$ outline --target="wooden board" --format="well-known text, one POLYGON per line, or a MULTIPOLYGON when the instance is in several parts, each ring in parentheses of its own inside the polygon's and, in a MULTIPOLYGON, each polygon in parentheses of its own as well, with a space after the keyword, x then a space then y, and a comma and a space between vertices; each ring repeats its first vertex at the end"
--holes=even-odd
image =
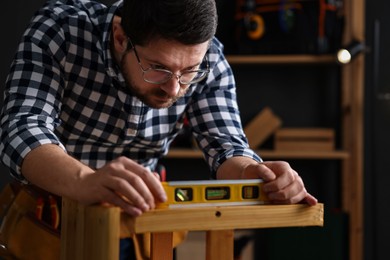
POLYGON ((317 151, 330 151, 334 150, 335 146, 334 136, 335 136, 333 129, 323 128, 284 128, 278 129, 275 133, 275 150, 292 151, 300 151, 304 150, 317 151))
POLYGON ((268 107, 266 107, 261 111, 244 127, 244 131, 247 137, 249 145, 253 150, 257 148, 281 126, 282 122, 280 118, 274 114, 272 110, 268 107))
POLYGON ((62 221, 61 234, 61 260, 66 260, 70 259, 75 260, 93 259, 96 260, 119 259, 120 218, 120 209, 117 207, 93 206, 86 206, 63 197, 62 204, 62 213, 61 217, 62 221))
POLYGON ((323 204, 318 204, 314 206, 310 206, 302 204, 297 204, 293 205, 272 205, 224 207, 190 208, 168 209, 159 209, 147 212, 136 218, 132 218, 122 213, 121 220, 129 228, 129 232, 139 233, 150 232, 164 232, 186 230, 216 230, 239 229, 262 228, 281 227, 304 226, 323 226, 323 204))

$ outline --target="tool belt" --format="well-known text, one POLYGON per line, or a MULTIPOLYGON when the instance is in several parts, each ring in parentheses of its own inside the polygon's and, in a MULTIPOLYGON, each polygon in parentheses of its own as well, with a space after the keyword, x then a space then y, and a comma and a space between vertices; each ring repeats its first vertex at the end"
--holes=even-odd
POLYGON ((30 185, 22 185, 15 182, 7 184, 0 195, 0 217, 1 221, 0 234, 0 242, 1 246, 0 255, 4 259, 28 259, 41 260, 60 259, 60 238, 59 223, 60 211, 58 202, 59 198, 44 191, 30 185), (46 217, 50 218, 49 222, 46 217))
MULTIPOLYGON (((11 260, 56 260, 60 259, 60 226, 61 198, 36 187, 31 185, 24 185, 14 182, 6 185, 0 194, 0 218, 1 222, 0 231, 0 259, 11 260)), ((121 238, 131 237, 134 241, 137 260, 145 260, 150 258, 150 234, 133 234, 121 224, 121 238)), ((173 236, 173 243, 175 247, 185 239, 187 232, 175 232, 173 236)))

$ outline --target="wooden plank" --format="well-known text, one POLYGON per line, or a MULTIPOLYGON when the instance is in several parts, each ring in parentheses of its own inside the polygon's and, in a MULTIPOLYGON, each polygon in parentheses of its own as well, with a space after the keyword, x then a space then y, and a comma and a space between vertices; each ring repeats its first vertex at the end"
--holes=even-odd
POLYGON ((261 111, 245 126, 244 131, 248 140, 249 146, 254 149, 258 147, 273 133, 279 128, 282 123, 279 117, 277 117, 269 107, 266 107, 261 111))
POLYGON ((93 206, 88 208, 85 213, 85 237, 84 246, 85 244, 84 253, 84 259, 104 260, 111 259, 119 259, 120 225, 120 209, 115 207, 108 210, 106 207, 100 206, 93 206), (95 249, 99 247, 99 251, 95 249))
POLYGON ((332 140, 334 137, 334 130, 330 128, 298 128, 286 127, 284 128, 278 129, 275 134, 280 138, 305 138, 309 139, 312 138, 317 139, 332 140))
POLYGON ((74 260, 95 259, 93 260, 119 259, 119 245, 120 209, 116 207, 92 206, 85 206, 75 201, 64 198, 62 199, 61 230, 61 260, 66 260, 70 259, 74 260))
POLYGON ((292 205, 266 205, 229 207, 231 206, 221 207, 193 208, 165 209, 159 209, 147 212, 137 218, 133 218, 122 214, 122 221, 129 227, 130 231, 135 233, 156 232, 165 232, 185 230, 191 231, 196 230, 214 230, 237 229, 262 228, 303 226, 323 226, 323 204, 320 203, 314 206, 310 206, 302 204, 292 205))
POLYGON ((160 233, 152 233, 151 236, 151 260, 172 260, 173 258, 173 233, 171 232, 164 232, 160 233))
POLYGON ((335 55, 305 55, 299 54, 297 55, 289 54, 287 55, 227 55, 227 59, 231 65, 238 64, 317 64, 332 63, 336 63, 336 59, 335 55))
MULTIPOLYGON (((259 150, 255 150, 256 153, 260 155, 264 159, 308 159, 338 159, 343 160, 349 158, 349 152, 344 150, 322 151, 305 151, 299 150, 294 151, 274 150, 261 149, 259 150)), ((171 149, 166 158, 203 158, 202 154, 199 150, 191 149, 171 149)))
POLYGON ((333 144, 334 143, 315 140, 282 140, 284 141, 279 141, 275 142, 275 149, 279 151, 331 151, 335 148, 333 144))
POLYGON ((299 151, 305 150, 310 151, 333 151, 335 147, 335 143, 334 138, 335 134, 333 129, 323 128, 281 128, 283 129, 278 129, 275 133, 274 145, 276 150, 299 151))
POLYGON ((206 232, 206 260, 222 259, 225 260, 233 260, 234 254, 234 230, 230 229, 231 230, 215 230, 206 232))
POLYGON ((69 199, 63 198, 62 200, 61 223, 61 260, 66 260, 70 259, 77 260, 83 260, 84 258, 83 252, 84 248, 84 212, 85 208, 78 203, 69 199))
MULTIPOLYGON (((342 207, 349 215, 349 260, 362 260, 364 257, 364 214, 364 203, 363 175, 364 171, 363 163, 364 161, 364 73, 365 65, 363 52, 350 62, 351 63, 342 67, 342 106, 343 116, 342 127, 343 131, 342 136, 342 143, 343 149, 350 151, 350 158, 342 162, 342 207)), ((343 43, 346 45, 355 40, 365 42, 365 0, 346 0, 344 4, 346 17, 345 21, 343 43)))

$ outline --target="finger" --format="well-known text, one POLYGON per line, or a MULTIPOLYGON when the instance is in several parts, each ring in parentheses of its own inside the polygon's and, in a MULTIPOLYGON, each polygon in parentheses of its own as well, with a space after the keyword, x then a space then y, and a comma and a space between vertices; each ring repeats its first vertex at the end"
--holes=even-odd
POLYGON ((263 163, 272 170, 277 176, 276 180, 266 183, 263 187, 264 191, 268 194, 273 203, 281 204, 285 204, 298 203, 303 201, 310 205, 314 205, 318 202, 316 198, 307 192, 302 179, 295 170, 292 169, 290 165, 286 162, 282 161, 267 161, 263 163))
POLYGON ((107 190, 107 191, 104 196, 103 205, 107 204, 117 206, 121 208, 123 210, 128 214, 135 217, 140 216, 143 212, 143 210, 138 208, 135 206, 129 203, 129 201, 125 199, 121 196, 117 194, 113 191, 107 190))
MULTIPOLYGON (((155 197, 158 201, 162 202, 166 201, 166 196, 165 191, 163 188, 159 179, 155 178, 154 174, 147 168, 146 168, 132 160, 129 159, 125 157, 121 157, 117 159, 120 163, 124 165, 125 169, 135 174, 141 178, 146 185, 148 190, 153 194, 154 197, 149 197, 149 194, 144 194, 147 195, 146 200, 152 204, 154 204, 154 198, 155 197)), ((145 190, 140 190, 143 191, 145 190)))
POLYGON ((167 198, 166 195, 165 191, 160 180, 160 178, 158 174, 153 174, 153 173, 149 171, 145 171, 141 173, 140 173, 139 177, 141 178, 148 187, 155 198, 160 202, 165 202, 167 198))
POLYGON ((288 186, 278 189, 280 188, 274 189, 276 190, 269 191, 269 186, 267 186, 264 190, 268 195, 269 199, 275 201, 280 201, 284 203, 297 203, 301 201, 306 195, 307 193, 304 186, 302 179, 298 176, 294 180, 290 182, 288 186))
POLYGON ((245 179, 256 179, 260 178, 265 181, 271 181, 275 179, 276 177, 273 171, 265 165, 262 163, 258 163, 260 164, 256 164, 248 165, 245 169, 243 175, 242 173, 242 178, 245 179))
POLYGON ((265 161, 261 163, 263 164, 271 170, 274 174, 278 175, 290 170, 291 169, 292 169, 288 162, 282 161, 265 161))
POLYGON ((315 197, 308 193, 307 194, 304 200, 308 205, 313 206, 317 204, 318 202, 318 201, 315 197))
POLYGON ((143 201, 147 204, 149 209, 155 208, 155 197, 159 200, 164 201, 165 192, 162 187, 160 181, 154 177, 152 173, 148 169, 125 157, 121 157, 111 162, 111 163, 106 166, 104 170, 110 173, 106 175, 114 176, 126 181, 129 185, 119 182, 115 184, 115 190, 133 202, 137 206, 145 210, 145 205, 143 205, 143 201), (141 196, 143 200, 141 200, 139 196, 141 196), (130 189, 131 186, 133 190, 130 189), (163 193, 162 195, 159 193, 163 193), (136 191, 137 193, 133 192, 136 191))
POLYGON ((311 206, 317 205, 318 201, 315 197, 308 193, 304 187, 300 190, 299 189, 294 191, 294 188, 290 187, 287 188, 287 189, 273 193, 268 194, 268 196, 272 203, 277 204, 290 204, 301 203, 305 203, 311 206))
POLYGON ((302 192, 298 194, 297 195, 290 198, 284 199, 277 199, 271 200, 271 203, 276 204, 290 204, 305 203, 311 206, 313 206, 317 204, 317 199, 311 195, 306 192, 302 192))
MULTIPOLYGON (((151 209, 155 208, 155 199, 153 194, 153 190, 150 189, 150 186, 149 186, 147 181, 136 175, 131 175, 129 178, 129 182, 134 189, 138 192, 143 199, 149 206, 151 209)), ((148 173, 148 175, 150 175, 151 176, 153 174, 148 173)))
POLYGON ((119 159, 106 165, 103 169, 99 170, 100 175, 104 179, 100 182, 110 190, 114 191, 123 196, 133 203, 137 207, 143 210, 147 210, 154 207, 154 199, 152 194, 147 186, 140 177, 125 168, 123 163, 119 159))
POLYGON ((285 189, 285 188, 289 186, 296 181, 303 186, 303 182, 297 172, 290 168, 290 169, 286 170, 282 172, 278 172, 278 174, 277 178, 269 182, 264 184, 263 188, 265 192, 274 192, 285 189))
POLYGON ((153 172, 153 175, 160 181, 161 181, 161 177, 157 172, 153 172))
POLYGON ((269 194, 268 196, 272 203, 275 204, 295 204, 301 202, 305 197, 306 193, 302 191, 297 194, 291 195, 287 195, 282 192, 278 192, 269 194))
MULTIPOLYGON (((154 208, 154 202, 152 194, 150 193, 145 184, 143 184, 142 180, 136 181, 138 180, 132 180, 128 181, 122 178, 118 177, 110 176, 105 182, 105 187, 111 191, 115 191, 116 196, 112 196, 110 193, 110 199, 115 201, 117 203, 120 201, 115 197, 119 196, 123 201, 136 207, 143 211, 147 211, 151 208, 154 208)), ((129 179, 140 179, 137 175, 129 179)))

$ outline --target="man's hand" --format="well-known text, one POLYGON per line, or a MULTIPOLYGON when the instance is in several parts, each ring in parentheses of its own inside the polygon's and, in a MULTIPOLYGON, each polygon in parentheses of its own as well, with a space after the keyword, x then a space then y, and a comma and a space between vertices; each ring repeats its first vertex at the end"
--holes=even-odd
POLYGON ((306 191, 303 181, 296 171, 292 169, 288 163, 283 161, 268 161, 257 164, 251 164, 246 166, 242 176, 243 178, 248 179, 260 178, 264 180, 265 183, 263 187, 264 190, 273 204, 291 204, 305 202, 310 205, 315 205, 318 200, 306 191))
POLYGON ((104 202, 118 206, 132 216, 138 216, 148 210, 155 208, 157 202, 164 202, 166 199, 166 195, 159 178, 158 174, 152 173, 148 169, 125 157, 121 157, 114 160, 95 172, 82 175, 78 184, 81 190, 79 191, 78 200, 83 203, 88 204, 99 202, 104 202))
POLYGON ((133 216, 137 216, 150 209, 154 208, 157 201, 165 202, 166 195, 157 174, 152 173, 146 168, 132 160, 125 157, 121 157, 107 164, 103 167, 96 171, 72 157, 66 154, 59 146, 51 144, 47 144, 36 148, 28 153, 22 164, 22 172, 26 179, 35 185, 54 194, 72 199, 87 205, 104 202, 121 207, 124 211, 133 216))

